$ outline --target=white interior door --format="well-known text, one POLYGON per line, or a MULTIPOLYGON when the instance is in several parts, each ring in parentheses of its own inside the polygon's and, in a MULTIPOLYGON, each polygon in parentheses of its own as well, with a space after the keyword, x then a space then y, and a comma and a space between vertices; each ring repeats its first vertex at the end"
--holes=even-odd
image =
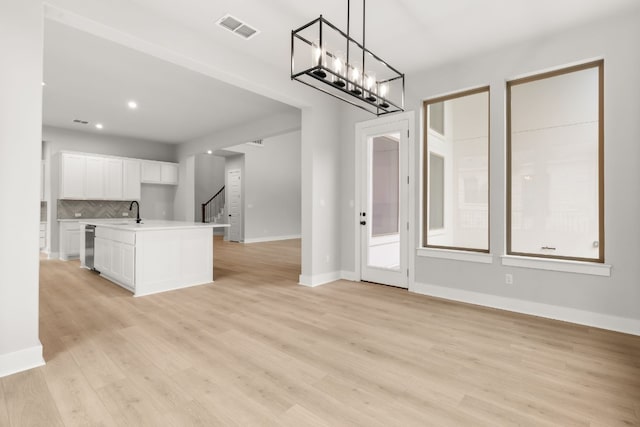
POLYGON ((408 196, 409 192, 408 175, 409 162, 408 157, 408 121, 404 120, 391 123, 363 128, 360 133, 359 144, 361 165, 360 170, 360 210, 359 214, 360 242, 360 272, 361 280, 407 288, 408 284, 408 196))
POLYGON ((242 207, 241 202, 242 198, 241 181, 241 171, 238 169, 228 171, 227 179, 228 185, 228 213, 230 225, 228 239, 231 241, 240 242, 242 239, 242 207))

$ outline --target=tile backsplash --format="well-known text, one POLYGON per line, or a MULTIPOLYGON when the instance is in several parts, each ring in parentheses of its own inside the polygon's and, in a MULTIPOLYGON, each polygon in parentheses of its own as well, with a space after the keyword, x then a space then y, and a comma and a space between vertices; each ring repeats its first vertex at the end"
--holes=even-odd
POLYGON ((102 218, 112 218, 135 217, 136 213, 136 207, 131 211, 129 211, 130 201, 124 201, 88 200, 57 200, 57 219, 102 218), (77 213, 81 214, 80 217, 76 216, 77 213), (122 214, 127 214, 126 216, 122 214))

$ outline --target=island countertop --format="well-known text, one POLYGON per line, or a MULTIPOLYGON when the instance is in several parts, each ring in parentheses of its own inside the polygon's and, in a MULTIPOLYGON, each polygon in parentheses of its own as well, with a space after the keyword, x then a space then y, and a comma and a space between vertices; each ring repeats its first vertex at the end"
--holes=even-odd
POLYGON ((166 230, 189 229, 216 228, 222 228, 229 227, 231 224, 215 223, 202 223, 183 221, 153 220, 143 220, 139 225, 133 220, 120 221, 108 220, 98 220, 80 220, 79 224, 92 225, 102 227, 130 231, 151 231, 166 230))

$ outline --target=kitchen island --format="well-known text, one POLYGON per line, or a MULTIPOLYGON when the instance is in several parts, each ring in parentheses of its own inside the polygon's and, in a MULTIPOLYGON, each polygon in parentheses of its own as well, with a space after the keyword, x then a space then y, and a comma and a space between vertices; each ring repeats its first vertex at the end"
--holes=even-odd
MULTIPOLYGON (((145 220, 140 224, 130 221, 120 222, 93 220, 80 223, 95 226, 94 252, 94 268, 100 275, 132 292, 136 297, 213 282, 213 228, 229 227, 229 224, 201 223, 171 221, 145 220)), ((81 266, 86 267, 85 253, 81 250, 81 266)), ((85 248, 85 233, 82 232, 81 248, 85 248)))

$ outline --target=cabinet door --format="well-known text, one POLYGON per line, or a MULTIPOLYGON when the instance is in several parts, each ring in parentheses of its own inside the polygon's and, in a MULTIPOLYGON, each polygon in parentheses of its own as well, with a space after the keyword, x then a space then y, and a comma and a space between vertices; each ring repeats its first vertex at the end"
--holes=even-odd
POLYGON ((161 163, 161 182, 164 184, 178 184, 178 165, 169 163, 161 163))
POLYGON ((142 161, 142 183, 161 183, 161 165, 159 162, 147 161, 142 161))
POLYGON ((105 254, 108 250, 107 240, 97 237, 96 237, 94 241, 94 268, 102 273, 106 273, 108 269, 107 268, 105 260, 105 254))
POLYGON ((105 199, 105 187, 104 183, 105 171, 105 158, 95 157, 86 157, 85 184, 85 199, 105 199))
POLYGON ((128 285, 134 289, 135 277, 135 247, 131 245, 122 244, 122 252, 123 266, 122 275, 121 279, 123 284, 128 285))
POLYGON ((111 266, 111 276, 118 281, 122 281, 123 273, 123 261, 122 248, 123 244, 116 242, 111 241, 110 244, 111 266))
POLYGON ((105 165, 106 170, 105 179, 105 198, 108 200, 123 200, 123 159, 115 159, 107 158, 105 165))
POLYGON ((80 252, 80 236, 81 230, 67 230, 65 234, 66 236, 66 257, 75 257, 79 256, 80 252))
POLYGON ((85 156, 63 153, 61 156, 61 178, 60 182, 61 188, 60 193, 60 197, 64 199, 81 199, 85 197, 85 174, 86 160, 85 156))
POLYGON ((140 161, 134 160, 124 160, 124 184, 123 195, 125 200, 140 200, 141 196, 141 168, 140 161))

